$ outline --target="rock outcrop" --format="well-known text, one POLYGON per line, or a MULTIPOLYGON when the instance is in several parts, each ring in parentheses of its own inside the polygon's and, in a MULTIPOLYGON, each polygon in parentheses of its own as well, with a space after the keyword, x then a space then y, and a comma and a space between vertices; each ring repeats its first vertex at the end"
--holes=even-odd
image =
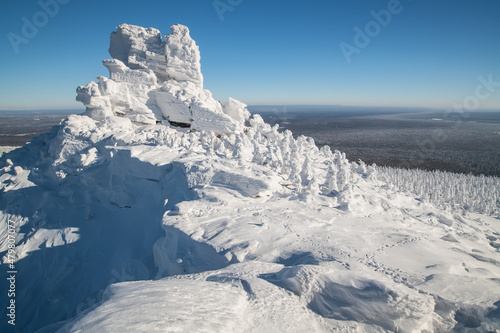
POLYGON ((201 71, 199 48, 190 36, 188 28, 182 25, 171 26, 172 33, 165 36, 162 41, 160 30, 150 28, 145 28, 126 24, 122 24, 112 33, 109 51, 113 59, 102 61, 110 73, 109 78, 99 76, 97 81, 77 88, 77 100, 82 102, 87 109, 85 114, 98 121, 109 116, 120 116, 125 117, 138 124, 154 124, 160 122, 169 122, 171 125, 190 128, 194 130, 210 130, 220 133, 237 133, 243 131, 245 122, 250 116, 245 104, 231 98, 225 106, 213 98, 210 91, 203 89, 203 77, 201 71))

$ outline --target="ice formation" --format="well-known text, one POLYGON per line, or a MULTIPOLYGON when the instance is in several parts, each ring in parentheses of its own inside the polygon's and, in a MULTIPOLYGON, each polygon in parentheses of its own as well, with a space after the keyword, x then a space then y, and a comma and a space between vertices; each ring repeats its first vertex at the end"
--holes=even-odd
MULTIPOLYGON (((175 25, 163 41, 159 31, 123 24, 111 35, 110 60, 103 61, 111 76, 78 88, 78 99, 88 107, 84 115, 72 115, 53 131, 0 158, 0 250, 4 266, 12 262, 17 272, 16 329, 25 332, 205 331, 210 332, 357 332, 494 331, 500 329, 500 259, 498 254, 500 233, 497 218, 448 205, 439 208, 429 202, 426 193, 418 197, 379 179, 376 167, 348 161, 343 153, 315 146, 314 140, 272 127, 258 115, 250 116, 243 103, 231 98, 223 107, 203 86, 199 51, 185 26, 175 25), (9 250, 15 241, 14 258, 9 250)), ((481 183, 492 188, 481 193, 495 195, 495 183, 481 183)), ((9 333, 13 327, 3 320, 0 331, 9 333)), ((0 294, 6 298, 8 285, 0 283, 0 294)), ((0 281, 5 281, 6 268, 0 271, 0 281)), ((396 180, 407 176, 403 173, 393 173, 396 180)), ((423 186, 422 191, 432 191, 432 187, 423 186)), ((0 311, 6 319, 5 305, 0 311)), ((392 172, 385 169, 384 179, 392 172)))
POLYGON ((153 124, 167 120, 171 125, 189 127, 195 130, 210 130, 220 133, 236 133, 241 132, 250 115, 245 104, 232 99, 224 106, 213 98, 211 93, 203 88, 203 77, 201 73, 200 55, 199 48, 189 34, 189 28, 178 24, 171 27, 172 33, 162 38, 159 30, 123 24, 112 33, 109 51, 113 59, 102 61, 110 72, 109 78, 98 77, 98 82, 91 82, 86 86, 77 88, 78 98, 88 109, 85 114, 94 119, 101 120, 109 116, 124 116, 138 124, 153 124))

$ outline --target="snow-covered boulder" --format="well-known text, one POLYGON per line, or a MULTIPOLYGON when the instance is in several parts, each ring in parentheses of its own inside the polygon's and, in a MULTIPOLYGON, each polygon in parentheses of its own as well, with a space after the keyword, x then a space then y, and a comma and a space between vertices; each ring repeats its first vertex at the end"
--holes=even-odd
POLYGON ((212 130, 219 133, 241 133, 244 129, 244 124, 250 116, 245 104, 231 98, 224 108, 220 102, 216 101, 208 90, 203 89, 203 78, 201 69, 199 48, 190 36, 188 28, 178 24, 171 27, 172 33, 165 36, 163 41, 159 29, 145 28, 122 23, 112 35, 109 51, 113 59, 102 61, 110 73, 109 78, 98 77, 98 82, 91 82, 86 86, 77 88, 77 100, 82 102, 87 108, 86 115, 99 121, 109 116, 120 116, 128 118, 138 124, 155 124, 164 120, 175 126, 189 127, 194 130, 212 130))

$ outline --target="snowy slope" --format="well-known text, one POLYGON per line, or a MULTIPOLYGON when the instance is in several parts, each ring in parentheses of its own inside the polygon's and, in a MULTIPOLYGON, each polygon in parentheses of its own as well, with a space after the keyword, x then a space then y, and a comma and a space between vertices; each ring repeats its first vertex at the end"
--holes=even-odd
POLYGON ((5 153, 7 153, 13 150, 18 148, 19 147, 9 146, 0 146, 0 157, 5 153))
MULTIPOLYGON (((88 107, 84 115, 70 115, 60 126, 0 159, 0 249, 3 258, 2 281, 6 279, 10 239, 9 224, 16 226, 16 329, 26 332, 155 332, 303 332, 466 331, 473 328, 483 331, 500 330, 500 222, 493 208, 488 215, 475 212, 472 207, 436 206, 425 193, 417 196, 387 181, 390 169, 379 175, 376 168, 349 162, 342 153, 325 148, 318 149, 312 139, 281 132, 267 124, 257 115, 251 117, 244 104, 233 99, 221 106, 203 86, 199 51, 185 26, 176 25, 164 39, 157 30, 122 24, 111 36, 110 54, 114 59, 103 61, 111 76, 78 88, 78 99, 88 107)), ((492 194, 475 201, 488 200, 499 193, 498 183, 485 183, 482 193, 492 194)), ((9 286, 0 284, 3 303, 9 286)), ((4 319, 1 332, 14 329, 4 319)))

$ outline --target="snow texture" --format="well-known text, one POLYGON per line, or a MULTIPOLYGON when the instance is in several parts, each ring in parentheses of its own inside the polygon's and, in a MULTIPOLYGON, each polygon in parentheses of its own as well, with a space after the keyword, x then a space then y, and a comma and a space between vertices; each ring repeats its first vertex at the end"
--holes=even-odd
MULTIPOLYGON (((202 86, 199 52, 186 27, 176 25, 162 41, 159 31, 123 24, 111 35, 110 60, 103 61, 111 76, 78 88, 78 99, 88 107, 84 115, 72 115, 51 131, 0 158, 0 247, 3 264, 0 277, 4 282, 8 260, 9 226, 15 225, 15 265, 17 272, 16 329, 25 332, 236 332, 434 332, 500 331, 500 227, 497 207, 480 212, 492 194, 500 192, 498 181, 472 181, 478 195, 474 205, 453 204, 453 197, 465 198, 471 187, 455 186, 441 198, 430 195, 439 184, 438 174, 420 173, 416 176, 348 161, 343 153, 324 147, 319 149, 311 138, 294 136, 264 122, 259 115, 250 116, 244 104, 231 98, 223 107, 202 86), (410 187, 411 177, 423 185, 410 187)), ((445 174, 444 182, 460 182, 456 175, 445 174)), ((0 294, 6 299, 8 285, 1 283, 0 294)), ((13 329, 3 320, 0 330, 7 333, 13 329)))
POLYGON ((0 157, 5 153, 7 153, 18 148, 19 147, 11 146, 0 146, 0 157))

